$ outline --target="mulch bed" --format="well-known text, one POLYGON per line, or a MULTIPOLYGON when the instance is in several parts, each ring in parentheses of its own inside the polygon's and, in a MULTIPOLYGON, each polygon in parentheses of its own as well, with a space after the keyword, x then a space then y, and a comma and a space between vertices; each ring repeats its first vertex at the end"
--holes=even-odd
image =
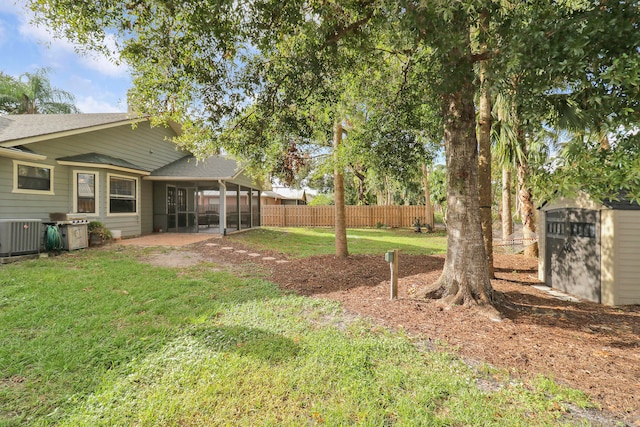
MULTIPOLYGON (((268 254, 290 262, 280 264, 228 251, 198 243, 191 246, 206 258, 243 268, 260 269, 269 279, 285 289, 304 295, 341 301, 347 311, 371 318, 386 326, 403 329, 428 341, 445 343, 473 364, 485 362, 508 370, 513 376, 527 380, 541 374, 552 377, 558 382, 582 390, 602 407, 601 418, 590 416, 589 420, 598 425, 623 425, 640 426, 640 306, 608 307, 593 303, 563 301, 531 286, 539 283, 537 276, 537 260, 518 255, 495 254, 496 279, 492 281, 493 288, 501 295, 503 302, 498 308, 504 317, 503 322, 495 322, 465 306, 445 307, 437 301, 416 299, 415 295, 420 288, 436 280, 443 266, 444 256, 417 256, 401 254, 399 273, 399 299, 389 301, 389 266, 382 256, 354 255, 341 259, 331 256, 319 256, 302 259, 292 259, 280 254, 268 254)), ((251 250, 230 239, 222 239, 221 243, 238 249, 251 250)))

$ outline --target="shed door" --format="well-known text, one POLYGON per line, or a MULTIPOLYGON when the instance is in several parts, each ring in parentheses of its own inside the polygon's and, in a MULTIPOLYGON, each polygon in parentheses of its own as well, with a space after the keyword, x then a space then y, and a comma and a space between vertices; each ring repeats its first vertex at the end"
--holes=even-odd
POLYGON ((584 299, 596 302, 601 302, 600 247, 600 215, 599 211, 580 209, 560 209, 547 212, 546 229, 546 283, 555 288, 584 299))

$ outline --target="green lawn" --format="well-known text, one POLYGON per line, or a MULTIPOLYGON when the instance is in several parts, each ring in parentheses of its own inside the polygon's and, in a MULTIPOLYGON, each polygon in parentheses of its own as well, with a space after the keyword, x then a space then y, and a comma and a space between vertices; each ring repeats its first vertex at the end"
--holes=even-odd
MULTIPOLYGON (((230 239, 242 242, 258 248, 273 250, 285 253, 293 257, 306 257, 314 255, 320 255, 335 254, 335 241, 333 228, 262 228, 230 236, 230 239)), ((351 254, 382 254, 391 249, 400 249, 403 253, 414 254, 431 254, 446 253, 446 236, 443 232, 433 233, 416 233, 411 229, 347 229, 348 248, 351 254)))
POLYGON ((508 378, 508 374, 485 367, 474 371, 446 349, 428 351, 419 339, 381 328, 366 320, 344 316, 338 303, 283 294, 272 284, 258 278, 234 276, 209 263, 183 269, 155 267, 141 261, 152 250, 113 246, 105 250, 87 250, 0 267, 0 426, 52 425, 71 426, 166 426, 238 425, 242 426, 355 425, 365 426, 522 425, 556 425, 561 422, 562 410, 569 402, 583 406, 588 404, 580 393, 564 389, 545 378, 528 385, 508 378), (489 382, 494 386, 484 390, 477 384, 489 382))

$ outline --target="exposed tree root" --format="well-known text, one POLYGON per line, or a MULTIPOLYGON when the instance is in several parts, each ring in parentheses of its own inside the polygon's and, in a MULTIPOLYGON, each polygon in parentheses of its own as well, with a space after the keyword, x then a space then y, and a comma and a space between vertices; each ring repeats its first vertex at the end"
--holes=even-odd
POLYGON ((444 291, 444 287, 438 282, 433 283, 424 287, 418 291, 416 297, 419 299, 439 299, 443 297, 444 291))
POLYGON ((501 299, 493 291, 490 296, 483 292, 476 296, 472 295, 469 291, 468 287, 455 284, 446 286, 442 283, 444 282, 441 278, 433 284, 426 286, 417 293, 417 298, 426 299, 437 300, 446 307, 463 306, 467 307, 478 312, 478 314, 495 321, 501 321, 503 317, 499 310, 492 305, 497 303, 496 299, 501 299), (455 288, 455 293, 452 292, 455 288))

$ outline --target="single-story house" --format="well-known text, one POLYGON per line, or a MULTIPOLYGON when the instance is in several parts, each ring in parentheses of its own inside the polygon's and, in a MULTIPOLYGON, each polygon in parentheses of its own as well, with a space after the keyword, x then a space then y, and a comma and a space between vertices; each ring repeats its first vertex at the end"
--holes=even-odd
POLYGON ((263 191, 261 196, 263 205, 282 205, 286 206, 299 205, 307 205, 308 201, 308 196, 305 190, 296 190, 283 187, 273 187, 272 190, 263 191))
POLYGON ((580 193, 574 198, 561 198, 545 203, 539 210, 539 279, 549 286, 590 301, 611 305, 640 304, 640 204, 627 200, 611 200, 600 203, 593 200, 586 193, 580 193))
POLYGON ((147 117, 124 113, 99 114, 25 115, 0 116, 0 220, 17 219, 39 219, 47 223, 51 213, 71 213, 77 218, 103 222, 110 230, 120 230, 122 237, 140 236, 156 231, 177 232, 225 232, 260 226, 260 185, 241 170, 235 160, 222 156, 199 160, 172 142, 172 138, 181 132, 180 126, 152 127, 147 117), (201 195, 206 192, 222 195, 216 205, 203 205, 201 195))

